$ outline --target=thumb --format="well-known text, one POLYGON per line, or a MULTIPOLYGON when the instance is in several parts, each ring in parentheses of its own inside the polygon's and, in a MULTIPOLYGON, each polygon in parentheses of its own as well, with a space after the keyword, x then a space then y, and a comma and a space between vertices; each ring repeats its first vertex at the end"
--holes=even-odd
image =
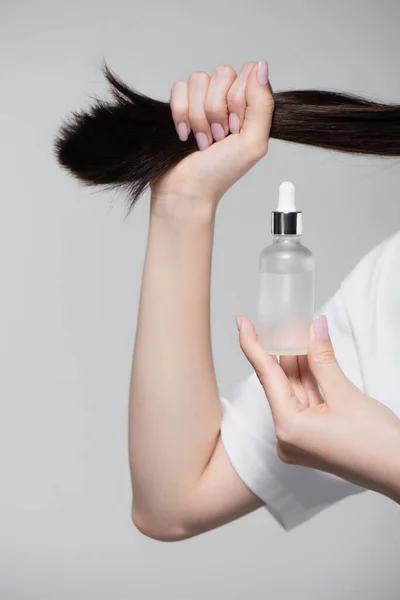
POLYGON ((343 393, 347 387, 349 382, 336 360, 334 349, 330 338, 327 318, 324 314, 315 319, 311 327, 310 338, 308 352, 308 359, 310 368, 326 399, 334 401, 343 397, 343 393))
POLYGON ((264 148, 267 152, 268 142, 274 107, 274 101, 268 75, 268 64, 265 60, 254 65, 247 78, 245 94, 246 94, 246 107, 243 125, 241 132, 242 136, 258 147, 264 148))

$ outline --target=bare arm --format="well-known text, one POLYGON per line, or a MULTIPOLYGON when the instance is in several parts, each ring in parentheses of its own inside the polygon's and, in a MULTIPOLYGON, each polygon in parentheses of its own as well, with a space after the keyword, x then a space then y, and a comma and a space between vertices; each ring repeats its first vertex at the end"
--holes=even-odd
POLYGON ((215 210, 207 201, 190 208, 191 198, 185 198, 187 208, 169 212, 151 209, 149 234, 140 301, 139 317, 131 381, 130 436, 130 452, 133 488, 133 520, 139 528, 153 537, 179 539, 217 526, 258 507, 261 503, 240 480, 231 466, 220 441, 221 410, 212 357, 210 330, 210 278, 215 210))
POLYGON ((152 186, 149 234, 141 292, 138 324, 132 370, 130 400, 129 443, 133 499, 132 516, 137 527, 149 536, 166 540, 182 539, 221 525, 259 507, 263 504, 244 484, 231 466, 220 440, 221 410, 213 364, 210 333, 210 275, 215 216, 218 202, 227 189, 265 155, 273 107, 272 95, 267 84, 265 65, 261 65, 259 79, 257 63, 246 63, 239 75, 227 66, 215 69, 211 78, 206 73, 198 73, 173 88, 171 106, 175 124, 185 122, 187 129, 202 132, 204 137, 198 141, 202 150, 187 157, 152 186), (217 121, 228 134, 228 113, 238 113, 241 131, 212 144, 210 124, 217 121))

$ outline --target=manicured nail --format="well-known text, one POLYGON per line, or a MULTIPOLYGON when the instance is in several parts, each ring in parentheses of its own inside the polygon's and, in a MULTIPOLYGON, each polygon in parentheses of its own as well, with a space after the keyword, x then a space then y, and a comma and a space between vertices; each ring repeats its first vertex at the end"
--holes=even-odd
POLYGON ((317 338, 322 341, 326 341, 329 340, 329 332, 328 323, 327 319, 325 315, 321 315, 314 320, 314 325, 317 338))
POLYGON ((232 134, 239 133, 240 127, 240 123, 239 116, 235 113, 230 113, 229 116, 229 127, 230 131, 232 134))
POLYGON ((188 137, 188 128, 185 122, 180 122, 177 127, 177 130, 179 138, 182 141, 187 141, 188 137))
POLYGON ((211 130, 213 137, 215 141, 220 141, 225 138, 225 132, 221 124, 217 123, 212 123, 211 126, 211 130))
POLYGON ((236 319, 236 323, 238 331, 240 331, 241 326, 242 322, 242 318, 239 316, 237 316, 236 319))
POLYGON ((206 134, 202 132, 198 132, 195 136, 199 150, 204 150, 208 148, 209 147, 209 143, 208 138, 206 134))
POLYGON ((257 72, 257 78, 259 83, 265 86, 268 82, 268 64, 266 61, 262 61, 258 63, 257 72))

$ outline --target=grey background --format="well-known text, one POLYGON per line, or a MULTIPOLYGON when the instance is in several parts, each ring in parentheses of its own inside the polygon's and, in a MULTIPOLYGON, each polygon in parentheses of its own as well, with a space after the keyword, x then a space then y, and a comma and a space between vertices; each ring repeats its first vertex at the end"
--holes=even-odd
MULTIPOLYGON (((93 94, 103 95, 105 88, 99 69, 103 56, 128 83, 149 94, 167 100, 172 83, 198 69, 210 72, 217 63, 228 63, 239 69, 244 61, 268 59, 274 90, 311 87, 345 90, 388 101, 400 101, 399 34, 400 4, 396 1, 251 1, 217 0, 200 2, 147 0, 13 2, 2 0, 0 4, 1 275, 0 560, 0 596, 2 600, 204 599, 394 599, 399 597, 400 520, 394 504, 371 493, 341 503, 288 535, 263 510, 197 538, 171 545, 144 538, 130 523, 130 490, 127 456, 127 391, 148 222, 148 197, 143 197, 131 217, 124 221, 123 196, 85 189, 58 169, 51 153, 52 138, 61 120, 70 110, 84 107, 93 94)), ((212 326, 215 363, 221 392, 251 372, 238 346, 234 318, 238 312, 256 318, 258 252, 269 242, 269 213, 275 206, 279 182, 289 179, 296 183, 299 203, 304 212, 305 243, 313 249, 317 260, 317 303, 322 305, 364 253, 397 230, 400 220, 399 183, 400 161, 348 156, 271 141, 269 155, 226 195, 218 210, 212 280, 212 326)))

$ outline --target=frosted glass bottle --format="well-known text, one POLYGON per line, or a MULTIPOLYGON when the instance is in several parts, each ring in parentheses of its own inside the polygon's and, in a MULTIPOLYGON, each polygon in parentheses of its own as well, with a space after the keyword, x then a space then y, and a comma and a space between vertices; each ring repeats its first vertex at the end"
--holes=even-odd
POLYGON ((314 313, 314 260, 312 252, 301 243, 301 213, 294 209, 294 185, 286 182, 280 187, 280 203, 272 218, 273 243, 262 251, 259 260, 258 336, 260 343, 268 353, 278 355, 302 355, 307 354, 310 327, 314 313), (291 201, 285 204, 285 193, 292 196, 291 201))

